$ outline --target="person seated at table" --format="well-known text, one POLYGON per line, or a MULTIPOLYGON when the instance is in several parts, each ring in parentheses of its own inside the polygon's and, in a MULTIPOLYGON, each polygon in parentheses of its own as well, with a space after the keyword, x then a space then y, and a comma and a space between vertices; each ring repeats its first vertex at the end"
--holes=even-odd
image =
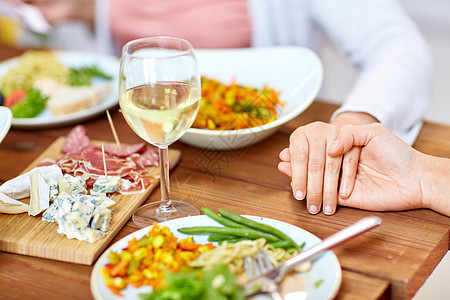
MULTIPOLYGON (((448 197, 450 193, 450 159, 427 155, 416 150, 407 144, 381 124, 371 124, 359 126, 344 126, 338 129, 335 135, 334 141, 330 143, 327 153, 333 159, 341 156, 356 147, 363 147, 360 154, 358 170, 351 193, 340 191, 338 205, 376 211, 395 211, 422 208, 428 208, 440 213, 450 216, 450 201, 448 197)), ((290 163, 287 151, 282 153, 282 161, 279 165, 280 170, 290 176, 290 163)), ((331 211, 335 212, 335 207, 331 207, 331 211)))
MULTIPOLYGON (((88 0, 82 1, 26 0, 41 9, 49 21, 55 23, 70 19, 79 18, 80 6, 87 12, 83 17, 88 23, 95 23, 99 43, 104 51, 118 53, 119 48, 130 40, 144 37, 165 35, 188 39, 195 48, 229 48, 286 45, 306 46, 317 50, 322 36, 326 36, 336 44, 338 49, 343 52, 361 73, 343 104, 333 115, 329 124, 316 124, 296 130, 291 136, 290 157, 293 162, 292 177, 293 196, 298 199, 306 199, 310 213, 318 213, 322 208, 335 207, 338 199, 337 190, 340 168, 344 177, 354 178, 361 149, 355 146, 341 157, 327 159, 326 152, 330 139, 334 139, 333 133, 345 124, 359 125, 380 122, 385 125, 409 144, 413 143, 422 125, 422 119, 429 103, 432 67, 430 52, 427 44, 416 26, 395 0, 371 0, 361 1, 339 0, 223 0, 219 1, 197 0, 175 0, 169 1, 145 0, 88 0)), ((351 184, 345 181, 341 189, 351 192, 351 184)))

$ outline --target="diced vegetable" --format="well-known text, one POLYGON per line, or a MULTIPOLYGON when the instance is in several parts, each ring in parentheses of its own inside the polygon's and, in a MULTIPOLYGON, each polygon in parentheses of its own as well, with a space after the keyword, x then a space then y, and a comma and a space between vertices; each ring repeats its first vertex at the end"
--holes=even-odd
POLYGON ((11 91, 4 100, 4 106, 8 107, 12 107, 15 106, 24 100, 27 94, 26 93, 23 89, 16 88, 11 91))
POLYGON ((127 247, 118 253, 114 252, 110 252, 108 256, 109 262, 102 271, 105 283, 115 294, 121 295, 121 290, 125 288, 130 284, 136 287, 146 285, 150 285, 156 290, 166 286, 166 275, 188 269, 188 271, 193 269, 187 265, 200 254, 214 248, 211 243, 204 245, 194 243, 193 237, 189 237, 179 241, 167 227, 155 223, 147 235, 139 239, 133 239, 128 243, 127 247))
POLYGON ((229 85, 219 82, 218 80, 202 77, 202 97, 198 114, 193 124, 194 128, 203 128, 213 130, 232 130, 249 128, 259 126, 273 121, 277 119, 277 106, 281 107, 285 104, 279 98, 279 93, 270 87, 265 86, 261 89, 236 84, 234 81, 229 85))

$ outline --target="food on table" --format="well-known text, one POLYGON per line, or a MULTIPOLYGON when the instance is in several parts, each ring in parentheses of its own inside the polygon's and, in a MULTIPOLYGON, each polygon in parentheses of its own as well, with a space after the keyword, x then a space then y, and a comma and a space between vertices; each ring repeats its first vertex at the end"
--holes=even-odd
POLYGON ((62 64, 62 63, 54 52, 43 50, 29 50, 19 57, 18 64, 11 68, 6 73, 0 80, 0 93, 3 98, 3 105, 10 108, 14 118, 31 118, 37 116, 47 107, 51 110, 54 115, 60 115, 72 113, 92 106, 98 104, 103 97, 109 92, 109 84, 99 85, 91 85, 94 77, 108 80, 112 79, 109 75, 105 74, 95 66, 85 66, 78 68, 68 67, 62 64))
POLYGON ((169 228, 156 223, 154 223, 148 234, 139 239, 132 239, 126 248, 119 252, 111 251, 108 256, 109 262, 101 272, 105 280, 105 284, 116 294, 121 295, 121 291, 130 284, 136 287, 147 285, 151 286, 156 290, 165 286, 166 273, 171 272, 178 272, 189 268, 188 263, 194 259, 200 254, 215 247, 210 243, 205 245, 194 243, 192 237, 180 240, 172 234, 169 228))
POLYGON ((106 235, 106 231, 109 230, 109 225, 112 215, 112 207, 111 202, 115 202, 106 195, 99 195, 97 194, 91 195, 79 193, 74 188, 73 193, 69 194, 61 191, 47 210, 42 214, 42 221, 54 222, 58 225, 57 232, 62 235, 64 235, 71 239, 75 238, 79 240, 92 243, 106 235))
POLYGON ((7 181, 0 186, 0 192, 12 198, 17 199, 22 199, 30 196, 30 188, 31 184, 30 180, 30 176, 34 171, 38 170, 41 176, 47 181, 51 179, 57 179, 63 176, 61 169, 55 165, 48 165, 34 168, 31 170, 25 173, 7 181))
POLYGON ((118 147, 108 145, 104 148, 104 152, 89 139, 83 126, 76 126, 68 135, 62 148, 63 155, 61 159, 54 160, 48 158, 41 161, 40 166, 9 181, 0 186, 0 213, 16 214, 26 212, 33 217, 42 214, 42 221, 54 222, 58 225, 57 232, 68 237, 91 243, 105 236, 109 229, 109 225, 116 202, 109 196, 117 192, 128 195, 143 192, 150 185, 152 178, 144 174, 148 167, 156 165, 158 161, 158 156, 156 150, 144 144, 140 144, 118 147), (30 205, 17 200, 30 197, 30 205))
POLYGON ((236 238, 240 241, 242 238, 249 239, 265 238, 268 243, 272 243, 276 248, 291 248, 301 252, 302 246, 297 244, 288 236, 279 230, 271 226, 257 222, 227 210, 223 209, 219 210, 220 215, 215 214, 211 209, 203 207, 202 210, 204 214, 226 227, 203 226, 179 228, 178 231, 186 234, 223 234, 223 239, 236 238))
POLYGON ((26 212, 28 212, 29 208, 29 205, 20 201, 14 199, 0 192, 0 213, 11 214, 18 214, 26 212))
POLYGON ((276 120, 278 114, 277 107, 281 107, 285 104, 279 98, 279 92, 269 86, 265 86, 261 89, 237 84, 235 81, 228 85, 217 80, 205 77, 202 77, 202 95, 200 103, 200 109, 192 127, 214 130, 233 130, 249 128, 259 126, 276 120))
MULTIPOLYGON (((211 243, 203 244, 195 243, 192 235, 178 241, 169 228, 155 222, 147 235, 129 240, 127 247, 118 251, 112 251, 108 253, 108 262, 101 271, 105 283, 113 293, 124 296, 123 291, 131 285, 135 287, 152 286, 152 292, 140 295, 142 299, 245 299, 241 285, 247 281, 244 270, 244 256, 252 256, 256 258, 258 252, 264 247, 274 267, 302 251, 300 246, 295 247, 291 238, 277 229, 241 216, 231 212, 222 210, 220 215, 216 214, 209 208, 203 208, 203 213, 222 224, 226 223, 229 227, 221 227, 234 234, 238 231, 245 232, 250 227, 243 227, 243 223, 253 226, 258 223, 265 231, 270 231, 273 238, 278 241, 281 236, 286 242, 286 249, 272 245, 263 238, 250 239, 244 238, 234 243, 226 240, 216 247, 211 243)), ((311 266, 311 262, 306 262, 297 271, 306 272, 311 266)), ((177 230, 184 233, 186 228, 181 228, 177 230)), ((206 227, 190 227, 201 229, 206 227)), ((226 236, 226 231, 220 235, 226 236)), ((208 234, 207 230, 202 234, 208 234)))
POLYGON ((30 174, 30 185, 31 189, 29 209, 28 214, 32 216, 35 216, 45 210, 49 207, 50 199, 50 189, 49 185, 39 171, 35 170, 34 172, 30 174))
POLYGON ((46 105, 55 116, 70 114, 97 105, 110 91, 110 85, 108 84, 88 86, 71 86, 60 84, 55 80, 51 78, 45 78, 35 82, 35 88, 41 91, 41 92, 47 100, 46 105))
POLYGON ((152 178, 144 174, 149 166, 154 166, 158 164, 158 156, 156 148, 150 146, 144 143, 120 147, 115 146, 105 145, 104 149, 105 155, 103 156, 101 147, 95 145, 87 135, 85 127, 78 125, 67 135, 65 143, 62 148, 63 156, 57 160, 49 159, 44 160, 39 164, 56 164, 61 167, 64 173, 76 176, 80 176, 86 183, 86 189, 89 190, 93 189, 94 184, 99 177, 105 174, 104 163, 104 159, 107 168, 108 179, 111 175, 120 177, 120 183, 118 188, 118 192, 123 195, 129 195, 144 192, 151 183, 152 178))
POLYGON ((200 270, 192 272, 167 273, 167 285, 163 288, 147 294, 140 294, 141 300, 179 299, 188 300, 199 300, 222 299, 244 300, 246 298, 244 293, 242 287, 238 285, 234 276, 225 264, 221 264, 212 267, 207 270, 200 270))

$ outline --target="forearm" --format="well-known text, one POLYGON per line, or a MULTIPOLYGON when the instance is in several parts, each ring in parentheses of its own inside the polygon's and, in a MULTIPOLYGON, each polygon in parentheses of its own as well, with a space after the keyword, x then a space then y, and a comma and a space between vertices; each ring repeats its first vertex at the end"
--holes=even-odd
POLYGON ((339 125, 363 125, 373 123, 378 123, 377 119, 371 115, 363 112, 343 112, 339 114, 331 121, 332 124, 339 125))
POLYGON ((440 213, 450 216, 450 159, 435 157, 429 155, 421 154, 421 165, 419 173, 422 192, 422 199, 423 207, 428 208, 440 213))

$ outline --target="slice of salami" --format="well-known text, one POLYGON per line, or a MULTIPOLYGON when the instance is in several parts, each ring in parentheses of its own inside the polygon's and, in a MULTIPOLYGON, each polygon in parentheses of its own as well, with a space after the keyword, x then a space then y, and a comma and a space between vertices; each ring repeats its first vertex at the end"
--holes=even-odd
POLYGON ((77 125, 79 126, 74 127, 69 133, 66 138, 66 140, 62 148, 62 152, 68 154, 76 153, 80 153, 85 149, 92 148, 93 144, 89 137, 87 136, 85 127, 81 125, 77 125))

